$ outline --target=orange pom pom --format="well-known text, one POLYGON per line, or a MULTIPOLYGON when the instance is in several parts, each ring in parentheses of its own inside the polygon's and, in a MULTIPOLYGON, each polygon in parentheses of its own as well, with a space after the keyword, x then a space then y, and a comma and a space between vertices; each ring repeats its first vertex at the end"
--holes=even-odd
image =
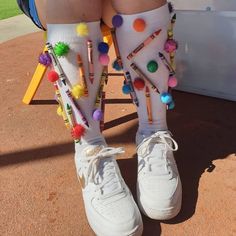
POLYGON ((143 32, 144 31, 146 27, 146 23, 143 19, 140 18, 136 19, 133 23, 133 27, 135 31, 139 32, 143 32))

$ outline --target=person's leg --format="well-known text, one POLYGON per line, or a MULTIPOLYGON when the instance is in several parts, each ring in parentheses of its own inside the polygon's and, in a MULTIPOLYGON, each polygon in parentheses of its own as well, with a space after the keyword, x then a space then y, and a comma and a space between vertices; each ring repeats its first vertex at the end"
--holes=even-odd
POLYGON ((62 110, 65 112, 71 124, 72 132, 77 124, 82 126, 85 130, 84 134, 81 138, 81 142, 75 142, 75 150, 76 148, 75 160, 78 178, 79 178, 83 189, 83 196, 85 208, 89 223, 97 235, 109 236, 111 231, 116 235, 141 235, 142 229, 142 222, 140 214, 131 194, 123 180, 114 157, 123 151, 119 148, 108 148, 104 139, 100 131, 100 121, 93 116, 94 109, 99 107, 95 106, 100 85, 104 65, 99 59, 101 55, 105 55, 107 50, 106 47, 98 47, 102 41, 102 36, 100 28, 101 10, 101 0, 72 0, 68 1, 64 0, 51 0, 46 1, 45 8, 39 10, 41 18, 43 13, 46 20, 48 49, 50 55, 57 54, 51 57, 54 65, 54 69, 60 76, 56 83, 61 95, 62 110), (76 97, 74 88, 79 84, 88 88, 88 96, 76 97), (79 111, 82 112, 88 123, 89 127, 82 121, 79 111), (84 74, 81 69, 81 60, 82 61, 84 74), (93 68, 89 62, 90 57, 93 65, 93 68), (88 47, 92 45, 92 53, 88 47), (68 50, 63 52, 63 48, 68 50), (92 72, 95 74, 92 78, 92 72), (74 116, 74 122, 71 121, 74 116), (64 72, 65 78, 62 77, 64 72), (64 83, 61 79, 65 79, 64 83), (53 49, 49 46, 52 45, 53 49))
POLYGON ((177 144, 171 137, 168 131, 166 119, 166 113, 167 107, 173 106, 172 96, 169 92, 168 84, 170 78, 174 73, 171 68, 167 69, 166 63, 169 59, 168 53, 164 50, 167 40, 167 34, 171 20, 170 7, 165 0, 154 0, 150 1, 140 0, 113 0, 113 5, 115 9, 120 15, 114 17, 113 22, 116 32, 117 41, 122 61, 124 71, 128 77, 131 77, 136 94, 138 103, 137 109, 139 120, 139 126, 136 138, 139 165, 137 188, 138 201, 142 211, 150 217, 156 219, 166 219, 174 217, 180 211, 181 201, 181 184, 172 151, 177 149, 177 144))

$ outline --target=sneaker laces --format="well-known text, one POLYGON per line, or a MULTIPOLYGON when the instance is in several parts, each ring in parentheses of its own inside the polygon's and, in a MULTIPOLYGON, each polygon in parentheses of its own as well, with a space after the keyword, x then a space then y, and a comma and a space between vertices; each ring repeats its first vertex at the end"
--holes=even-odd
POLYGON ((146 166, 148 171, 153 173, 155 175, 162 175, 169 174, 167 156, 167 152, 170 151, 177 151, 178 149, 178 145, 176 141, 172 138, 170 133, 166 131, 159 131, 146 138, 145 138, 137 148, 137 150, 138 156, 142 158, 139 165, 139 173, 146 166), (151 155, 153 154, 160 153, 160 150, 162 155, 158 157, 156 156, 158 155, 151 155), (153 151, 157 149, 157 152, 153 151))
POLYGON ((124 153, 124 152, 123 148, 116 148, 100 146, 95 148, 99 151, 97 153, 91 156, 87 156, 87 157, 81 160, 81 161, 86 162, 88 163, 87 170, 85 176, 85 185, 89 184, 87 183, 92 183, 97 186, 95 192, 99 192, 99 194, 103 195, 103 198, 109 197, 118 193, 122 191, 122 188, 119 177, 118 178, 116 166, 114 165, 113 156, 116 155, 124 153))

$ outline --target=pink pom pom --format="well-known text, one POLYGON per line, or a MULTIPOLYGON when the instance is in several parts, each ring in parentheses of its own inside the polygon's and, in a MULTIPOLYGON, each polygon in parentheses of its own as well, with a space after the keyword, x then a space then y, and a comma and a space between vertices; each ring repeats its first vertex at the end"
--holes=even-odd
POLYGON ((79 139, 83 136, 85 132, 85 128, 81 125, 77 124, 74 128, 73 126, 71 133, 73 138, 75 139, 79 139))
POLYGON ((170 76, 168 82, 168 86, 172 88, 176 87, 178 83, 177 78, 174 76, 170 76))
POLYGON ((59 78, 59 77, 58 73, 54 71, 50 71, 48 74, 48 76, 47 76, 49 81, 53 83, 57 81, 59 78))
POLYGON ((99 58, 99 62, 104 66, 107 66, 109 64, 110 60, 109 56, 106 54, 100 54, 99 58))
POLYGON ((170 53, 174 52, 178 49, 178 45, 177 41, 174 40, 174 39, 171 39, 167 40, 164 46, 164 50, 168 53, 170 53))

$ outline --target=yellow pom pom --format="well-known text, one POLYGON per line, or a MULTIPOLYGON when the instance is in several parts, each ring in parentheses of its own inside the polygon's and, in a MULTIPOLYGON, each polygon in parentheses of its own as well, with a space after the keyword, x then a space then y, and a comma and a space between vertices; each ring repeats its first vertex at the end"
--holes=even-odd
POLYGON ((112 44, 112 39, 111 35, 107 35, 103 37, 103 41, 109 45, 110 47, 112 44))
POLYGON ((72 91, 72 95, 77 99, 78 99, 84 95, 84 89, 81 85, 77 85, 73 87, 72 91))
POLYGON ((87 24, 85 23, 79 23, 76 28, 77 34, 78 36, 83 37, 88 36, 89 31, 88 28, 87 24))
POLYGON ((60 105, 57 110, 57 114, 58 116, 62 116, 63 111, 60 105))

